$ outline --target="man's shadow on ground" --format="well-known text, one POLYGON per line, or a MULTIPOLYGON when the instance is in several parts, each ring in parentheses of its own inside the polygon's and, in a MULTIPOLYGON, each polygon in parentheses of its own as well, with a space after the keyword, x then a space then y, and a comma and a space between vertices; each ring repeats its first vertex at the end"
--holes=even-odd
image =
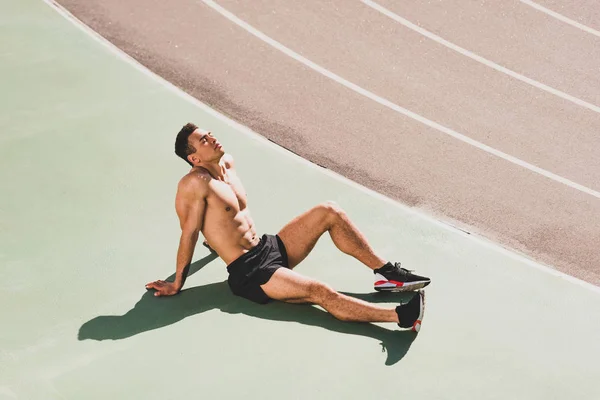
MULTIPOLYGON (((84 323, 79 329, 78 340, 92 339, 97 340, 115 340, 127 338, 141 333, 173 324, 185 318, 214 309, 233 314, 240 313, 259 318, 282 321, 291 321, 324 328, 334 332, 370 337, 379 340, 382 347, 380 351, 387 351, 386 365, 393 365, 404 357, 416 337, 415 333, 408 331, 399 331, 397 326, 390 324, 391 329, 386 329, 374 324, 364 323, 343 322, 336 319, 330 314, 314 306, 279 302, 273 302, 267 305, 259 305, 242 298, 232 295, 226 281, 186 289, 171 297, 155 297, 152 291, 147 291, 129 312, 121 316, 98 316, 84 323)), ((406 301, 411 294, 406 295, 374 292, 365 294, 345 293, 345 294, 371 302, 395 302, 406 301)), ((191 264, 188 276, 196 272, 215 259, 217 255, 213 253, 191 264)), ((173 281, 174 274, 166 280, 173 281)))

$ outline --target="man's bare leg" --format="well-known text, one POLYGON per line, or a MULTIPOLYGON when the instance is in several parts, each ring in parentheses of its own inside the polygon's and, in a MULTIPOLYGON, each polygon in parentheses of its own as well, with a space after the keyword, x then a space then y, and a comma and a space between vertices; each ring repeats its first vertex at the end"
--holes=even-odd
POLYGON ((337 292, 327 285, 318 281, 303 276, 289 269, 279 268, 273 275, 267 283, 261 286, 264 292, 272 299, 293 303, 312 303, 321 306, 339 320, 363 322, 400 322, 395 309, 387 309, 337 292))
POLYGON ((203 242, 203 244, 209 251, 214 252, 214 251, 208 243, 206 239, 203 242))
POLYGON ((339 206, 332 202, 326 202, 315 207, 303 214, 295 218, 282 228, 278 235, 283 241, 287 251, 291 269, 298 264, 308 255, 324 232, 328 232, 337 248, 343 252, 354 257, 370 268, 376 269, 381 267, 388 262, 376 254, 364 236, 339 206))

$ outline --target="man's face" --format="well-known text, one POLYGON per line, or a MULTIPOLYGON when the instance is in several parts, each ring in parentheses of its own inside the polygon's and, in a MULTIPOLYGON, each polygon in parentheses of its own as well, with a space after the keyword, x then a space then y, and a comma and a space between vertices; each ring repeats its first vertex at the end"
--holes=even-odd
POLYGON ((188 138, 188 143, 196 149, 196 152, 188 156, 188 159, 195 165, 201 162, 205 163, 217 161, 221 158, 224 153, 223 149, 218 140, 214 137, 210 131, 203 130, 199 128, 194 131, 188 138))

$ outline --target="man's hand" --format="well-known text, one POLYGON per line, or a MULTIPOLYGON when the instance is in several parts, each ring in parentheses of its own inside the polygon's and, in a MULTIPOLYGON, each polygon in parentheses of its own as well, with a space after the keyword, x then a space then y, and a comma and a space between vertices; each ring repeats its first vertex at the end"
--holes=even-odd
POLYGON ((163 280, 157 280, 146 285, 146 289, 154 289, 157 291, 153 294, 156 296, 169 296, 177 294, 181 288, 173 282, 167 282, 163 280))

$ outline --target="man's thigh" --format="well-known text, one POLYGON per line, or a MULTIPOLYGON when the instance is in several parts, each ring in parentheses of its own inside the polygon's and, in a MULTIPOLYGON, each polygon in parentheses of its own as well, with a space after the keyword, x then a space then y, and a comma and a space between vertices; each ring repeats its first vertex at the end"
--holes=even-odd
POLYGON ((295 218, 283 227, 277 234, 285 245, 288 258, 289 268, 293 268, 301 262, 311 252, 321 235, 328 229, 329 217, 331 210, 329 205, 325 203, 312 208, 306 212, 295 218))
POLYGON ((302 303, 311 302, 314 287, 320 283, 313 279, 306 277, 286 268, 279 268, 274 272, 269 281, 261 286, 266 295, 272 299, 292 303, 302 303))

